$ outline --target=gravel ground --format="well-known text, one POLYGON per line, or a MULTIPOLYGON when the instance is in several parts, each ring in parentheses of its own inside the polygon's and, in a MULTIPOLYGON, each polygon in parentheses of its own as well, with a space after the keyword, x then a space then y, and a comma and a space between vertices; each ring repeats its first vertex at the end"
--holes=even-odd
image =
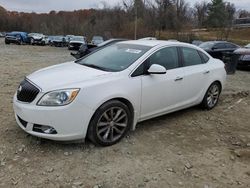
POLYGON ((12 98, 19 83, 23 80, 24 76, 40 68, 67 61, 73 60, 66 48, 60 48, 31 46, 5 45, 1 39, 0 44, 0 154, 0 187, 54 187, 117 188, 139 187, 166 188, 176 187, 219 188, 243 188, 250 187, 250 125, 249 121, 250 113, 250 72, 238 71, 235 75, 229 76, 227 86, 217 107, 211 111, 204 111, 196 107, 167 115, 140 123, 136 131, 132 132, 118 144, 105 148, 95 147, 90 143, 64 143, 38 139, 23 132, 17 125, 14 118, 12 107, 12 98))

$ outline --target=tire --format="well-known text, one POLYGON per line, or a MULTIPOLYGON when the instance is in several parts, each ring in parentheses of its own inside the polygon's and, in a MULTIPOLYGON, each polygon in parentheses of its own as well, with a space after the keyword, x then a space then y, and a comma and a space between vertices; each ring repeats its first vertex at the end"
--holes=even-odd
POLYGON ((5 41, 5 44, 9 45, 10 43, 11 42, 5 41))
POLYGON ((210 110, 212 109, 218 104, 219 98, 221 91, 221 86, 219 82, 213 82, 209 87, 205 95, 201 104, 201 106, 203 109, 210 110))
POLYGON ((115 144, 118 142, 126 135, 132 124, 132 115, 128 107, 123 103, 117 100, 112 100, 105 103, 100 107, 97 110, 91 120, 88 129, 87 136, 95 145, 102 146, 110 146, 115 144))

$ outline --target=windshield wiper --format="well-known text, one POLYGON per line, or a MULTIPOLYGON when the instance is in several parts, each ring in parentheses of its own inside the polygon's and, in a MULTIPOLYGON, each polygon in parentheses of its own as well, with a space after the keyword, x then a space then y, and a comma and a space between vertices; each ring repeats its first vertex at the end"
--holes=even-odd
POLYGON ((93 68, 100 70, 107 71, 111 71, 108 69, 103 67, 97 66, 99 65, 89 64, 80 64, 82 65, 93 68))

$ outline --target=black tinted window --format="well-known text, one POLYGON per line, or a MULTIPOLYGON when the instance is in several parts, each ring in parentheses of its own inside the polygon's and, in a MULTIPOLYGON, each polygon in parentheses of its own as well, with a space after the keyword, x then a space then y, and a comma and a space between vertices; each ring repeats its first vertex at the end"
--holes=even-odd
POLYGON ((178 55, 177 48, 175 47, 168 47, 163 49, 162 49, 156 52, 150 57, 149 56, 148 62, 148 66, 152 65, 153 64, 158 64, 163 66, 168 70, 173 69, 178 67, 178 55))
POLYGON ((201 58, 197 50, 190 48, 184 48, 186 47, 182 48, 182 50, 184 61, 184 65, 187 66, 198 65, 203 63, 201 58))
POLYGON ((237 48, 237 46, 233 44, 229 43, 226 43, 226 48, 237 48))
POLYGON ((200 51, 198 51, 203 60, 204 64, 205 63, 209 61, 209 57, 207 55, 200 51))
POLYGON ((226 47, 225 43, 217 43, 219 44, 215 44, 214 48, 217 49, 225 49, 226 47))

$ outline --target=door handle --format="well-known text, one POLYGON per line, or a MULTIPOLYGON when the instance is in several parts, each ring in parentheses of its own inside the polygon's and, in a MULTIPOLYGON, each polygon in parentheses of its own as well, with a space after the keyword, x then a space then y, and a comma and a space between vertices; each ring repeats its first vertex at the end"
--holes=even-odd
POLYGON ((174 80, 176 81, 180 81, 183 80, 183 77, 178 77, 174 80))
POLYGON ((204 74, 209 74, 210 72, 211 71, 207 70, 202 73, 204 74))

